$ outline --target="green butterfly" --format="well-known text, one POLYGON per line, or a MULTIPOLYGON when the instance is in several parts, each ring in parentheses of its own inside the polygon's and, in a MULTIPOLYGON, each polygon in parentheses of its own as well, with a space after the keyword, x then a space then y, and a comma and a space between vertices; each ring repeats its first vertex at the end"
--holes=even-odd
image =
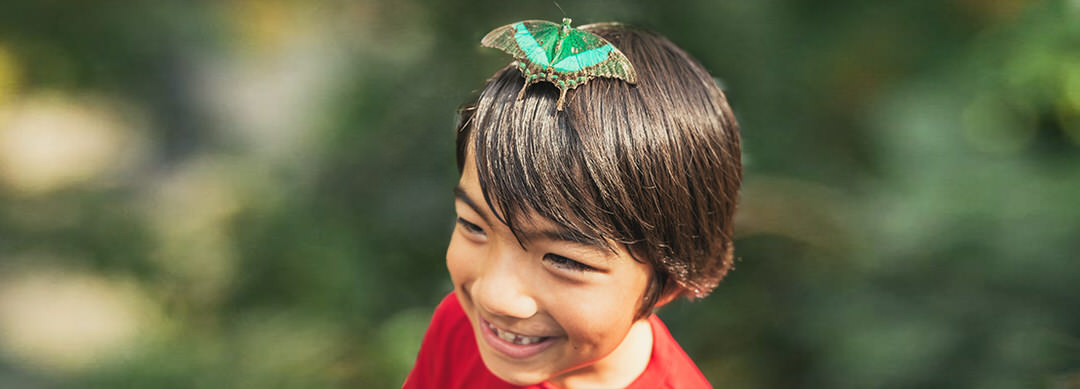
POLYGON ((528 20, 514 23, 494 29, 482 39, 482 46, 503 50, 515 58, 515 65, 521 72, 526 81, 517 98, 522 99, 527 86, 544 81, 550 82, 561 90, 556 109, 562 111, 566 92, 586 83, 596 77, 617 78, 636 85, 637 77, 632 65, 624 54, 600 36, 583 30, 593 25, 571 28, 571 18, 564 18, 561 24, 539 20, 528 20))

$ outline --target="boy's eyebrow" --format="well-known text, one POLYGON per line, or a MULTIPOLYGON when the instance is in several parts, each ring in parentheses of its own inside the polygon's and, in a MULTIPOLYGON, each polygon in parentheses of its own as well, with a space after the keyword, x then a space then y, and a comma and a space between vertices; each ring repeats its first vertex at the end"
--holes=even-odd
POLYGON ((475 212, 481 216, 485 223, 490 224, 490 222, 485 211, 484 213, 481 208, 471 199, 462 187, 459 185, 454 187, 453 191, 455 198, 463 202, 471 208, 475 212))
POLYGON ((533 230, 524 230, 522 233, 526 240, 532 240, 537 238, 541 238, 552 241, 559 242, 566 242, 573 243, 597 249, 603 249, 607 251, 608 247, 584 236, 574 233, 568 229, 558 228, 553 229, 533 230))

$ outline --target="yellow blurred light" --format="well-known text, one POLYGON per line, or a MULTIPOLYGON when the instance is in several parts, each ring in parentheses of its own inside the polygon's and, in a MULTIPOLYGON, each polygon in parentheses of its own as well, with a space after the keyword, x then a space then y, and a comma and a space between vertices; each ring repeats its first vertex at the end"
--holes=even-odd
POLYGON ((0 42, 0 106, 3 106, 16 92, 18 86, 20 75, 20 69, 13 54, 0 42))
POLYGON ((322 134, 319 132, 327 104, 338 92, 342 76, 354 65, 341 48, 342 32, 333 22, 335 7, 312 6, 308 3, 276 0, 266 1, 239 0, 226 3, 223 10, 235 35, 232 39, 239 47, 226 55, 197 63, 193 89, 200 107, 216 120, 229 139, 234 141, 253 157, 272 164, 286 164, 298 168, 315 161, 322 134))
POLYGON ((293 32, 297 30, 296 23, 304 21, 298 6, 305 3, 299 3, 275 0, 268 1, 262 0, 240 0, 232 3, 230 13, 231 19, 238 31, 238 37, 244 47, 252 48, 258 51, 271 50, 285 42, 293 32))
POLYGON ((258 388, 281 386, 277 380, 282 372, 316 382, 333 378, 336 374, 334 368, 346 346, 345 339, 347 334, 339 324, 317 315, 307 315, 283 312, 261 312, 246 315, 237 320, 236 332, 232 336, 233 352, 240 357, 237 362, 238 370, 247 373, 238 375, 235 387, 258 388))
POLYGON ((1080 59, 1076 59, 1069 61, 1065 61, 1062 65, 1062 96, 1056 111, 1059 122, 1066 135, 1075 143, 1080 145, 1080 59))
POLYGON ((219 159, 208 157, 191 161, 149 186, 142 204, 142 210, 150 225, 158 245, 151 259, 175 282, 183 286, 182 291, 186 300, 199 305, 212 305, 218 302, 232 282, 236 267, 236 250, 229 229, 232 218, 241 208, 242 203, 236 178, 243 174, 230 169, 227 163, 219 159))
POLYGON ((111 280, 93 274, 68 270, 38 268, 14 272, 7 269, 0 279, 0 350, 18 362, 29 367, 52 373, 77 373, 132 349, 140 338, 147 334, 155 317, 153 305, 134 287, 134 283, 111 280))
POLYGON ((1062 85, 1065 102, 1073 112, 1080 112, 1080 59, 1071 61, 1064 61, 1062 65, 1062 85))
POLYGON ((129 124, 120 113, 101 100, 87 97, 79 99, 59 94, 39 94, 0 107, 0 186, 6 186, 18 193, 28 195, 42 194, 63 188, 98 177, 139 151, 129 124))

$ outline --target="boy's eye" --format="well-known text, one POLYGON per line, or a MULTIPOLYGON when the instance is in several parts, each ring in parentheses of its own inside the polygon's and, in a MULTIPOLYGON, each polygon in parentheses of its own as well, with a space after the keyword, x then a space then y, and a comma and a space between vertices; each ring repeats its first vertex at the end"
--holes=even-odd
POLYGON ((467 232, 474 234, 480 235, 484 235, 485 231, 479 226, 464 219, 459 217, 456 222, 463 227, 467 232))
POLYGON ((557 267, 563 269, 578 272, 582 272, 590 270, 594 270, 594 268, 563 256, 548 253, 548 254, 544 255, 543 259, 548 262, 557 267))

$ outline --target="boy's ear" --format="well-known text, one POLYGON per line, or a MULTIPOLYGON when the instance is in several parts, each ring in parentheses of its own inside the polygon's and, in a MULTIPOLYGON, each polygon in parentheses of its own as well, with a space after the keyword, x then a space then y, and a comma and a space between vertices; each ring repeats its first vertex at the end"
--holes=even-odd
POLYGON ((670 284, 664 291, 659 298, 655 304, 654 308, 658 308, 667 304, 673 301, 683 294, 683 288, 673 283, 670 284))

